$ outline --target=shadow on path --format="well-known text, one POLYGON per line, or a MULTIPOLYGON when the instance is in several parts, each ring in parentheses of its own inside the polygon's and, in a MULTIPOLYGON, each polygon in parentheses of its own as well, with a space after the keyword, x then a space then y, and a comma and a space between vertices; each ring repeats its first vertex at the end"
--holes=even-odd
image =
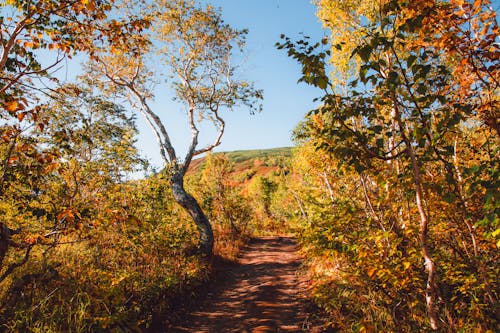
POLYGON ((167 330, 169 332, 240 332, 304 332, 305 312, 304 288, 296 272, 301 262, 297 252, 298 248, 294 240, 288 237, 264 237, 252 240, 242 252, 242 256, 237 263, 224 267, 212 290, 208 294, 205 300, 191 313, 184 317, 180 324, 167 330))

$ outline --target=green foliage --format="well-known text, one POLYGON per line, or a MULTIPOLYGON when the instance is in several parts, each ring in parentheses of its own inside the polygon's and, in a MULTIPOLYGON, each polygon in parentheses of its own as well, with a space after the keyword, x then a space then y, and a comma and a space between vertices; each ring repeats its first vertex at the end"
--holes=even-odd
MULTIPOLYGON (((172 173, 181 174, 179 186, 193 156, 209 151, 219 144, 225 126, 219 112, 239 104, 248 106, 251 112, 259 111, 262 93, 249 82, 233 79, 237 69, 231 64, 232 53, 244 46, 246 31, 237 30, 224 23, 219 10, 191 1, 159 1, 149 4, 126 1, 59 1, 45 0, 34 3, 30 1, 8 1, 0 5, 1 50, 0 72, 0 234, 0 330, 31 332, 85 332, 153 330, 156 325, 164 328, 178 295, 192 295, 196 286, 208 278, 208 265, 198 255, 194 230, 185 211, 176 205, 172 191, 172 173), (142 56, 153 47, 165 47, 160 63, 168 63, 165 73, 178 77, 172 83, 179 99, 186 103, 192 132, 197 132, 198 116, 212 121, 220 134, 213 145, 197 150, 197 135, 193 135, 191 148, 181 164, 164 129, 147 103, 152 95, 146 82, 151 77, 142 56), (139 97, 131 103, 141 107, 157 127, 163 157, 169 166, 163 171, 142 180, 130 180, 130 174, 140 172, 146 164, 134 146, 137 132, 135 121, 114 97, 130 88, 122 97, 139 97), (89 75, 63 86, 52 75, 53 71, 79 51, 87 52, 93 68, 117 85, 104 90, 104 83, 89 75), (107 70, 117 64, 116 78, 107 70)), ((204 187, 196 190, 206 204, 207 213, 217 224, 219 252, 234 259, 246 235, 252 211, 240 192, 227 182, 229 163, 214 160, 202 176, 204 187)))
MULTIPOLYGON (((296 43, 284 37, 280 47, 302 64, 302 81, 322 90, 321 106, 309 113, 294 133, 301 147, 209 155, 189 171, 186 183, 215 227, 215 253, 233 260, 247 237, 254 233, 286 233, 294 230, 300 237, 315 301, 328 312, 331 328, 346 332, 413 331, 426 330, 492 332, 498 325, 500 221, 499 214, 498 78, 497 17, 488 10, 486 1, 330 1, 318 1, 321 16, 333 36, 316 43, 307 38, 296 43), (430 278, 429 260, 436 265, 435 274, 430 278), (432 309, 437 313, 438 325, 432 323, 432 309), (331 64, 336 64, 334 77, 329 73, 331 64), (425 296, 436 303, 426 304, 425 296), (437 35, 435 26, 443 27, 437 35)), ((0 17, 5 58, 0 64, 4 81, 0 85, 0 328, 7 331, 40 332, 55 331, 82 332, 154 330, 156 325, 164 327, 179 295, 190 293, 208 278, 208 267, 197 255, 196 232, 186 212, 176 204, 171 191, 172 172, 185 172, 192 157, 214 148, 188 152, 185 166, 175 165, 139 181, 127 177, 145 165, 134 146, 136 131, 134 119, 117 103, 95 92, 91 82, 80 82, 52 90, 45 100, 34 91, 33 78, 50 78, 37 59, 39 49, 58 49, 67 54, 83 49, 99 58, 89 40, 109 45, 108 66, 117 65, 116 79, 131 90, 144 111, 156 121, 147 101, 151 96, 145 83, 150 76, 137 52, 152 45, 131 31, 140 31, 150 23, 135 21, 133 25, 110 21, 99 31, 112 2, 81 1, 71 2, 42 1, 39 9, 24 1, 10 1, 5 4, 15 15, 13 24, 0 17), (14 28, 24 14, 40 18, 26 32, 20 43, 8 43, 20 35, 14 28)), ((222 132, 224 124, 217 111, 241 103, 257 111, 262 94, 248 83, 220 80, 220 72, 231 75, 230 48, 243 46, 245 33, 223 24, 218 11, 210 7, 205 10, 183 1, 158 1, 169 8, 153 19, 160 29, 151 31, 168 49, 162 53, 179 79, 175 85, 178 97, 188 104, 191 127, 196 131, 195 111, 214 122, 222 132)), ((163 134, 162 156, 174 164, 178 161, 167 135, 163 134)))
MULTIPOLYGON (((316 302, 330 313, 332 326, 343 331, 350 331, 355 327, 378 331, 412 331, 420 329, 426 321, 425 304, 419 294, 423 292, 426 281, 421 262, 418 225, 413 224, 417 213, 411 193, 405 191, 412 183, 400 175, 393 177, 365 171, 361 176, 355 170, 305 145, 295 159, 291 175, 295 180, 287 191, 297 195, 294 212, 313 287, 313 296, 316 302), (325 179, 325 174, 331 186, 332 193, 325 179), (332 167, 326 174, 325 167, 332 167)), ((480 327, 484 330, 495 325, 494 314, 487 300, 485 281, 493 284, 498 273, 494 242, 485 236, 476 236, 481 243, 481 264, 487 267, 488 278, 484 280, 478 269, 479 262, 460 259, 473 249, 471 245, 464 247, 462 242, 470 242, 465 225, 461 224, 453 202, 442 205, 439 192, 430 198, 437 213, 432 215, 434 223, 430 231, 441 275, 440 282, 443 312, 455 321, 453 325, 468 329, 480 327), (478 314, 482 320, 477 321, 478 314)), ((440 181, 434 178, 435 183, 446 183, 444 176, 440 181)))
MULTIPOLYGON (((46 329, 53 331, 97 331, 149 329, 174 306, 172 299, 190 290, 207 278, 206 266, 199 262, 199 258, 193 255, 196 242, 186 216, 177 217, 161 207, 161 216, 150 214, 149 218, 139 219, 140 214, 151 210, 150 205, 142 198, 155 196, 162 181, 155 177, 149 180, 115 186, 109 193, 106 201, 101 202, 91 234, 76 243, 65 237, 61 241, 61 245, 47 253, 36 252, 27 267, 16 275, 26 277, 29 272, 50 268, 54 275, 44 274, 22 287, 27 290, 33 287, 32 292, 15 298, 7 292, 3 297, 16 303, 9 309, 3 309, 2 326, 11 330, 35 331, 46 329), (43 283, 45 288, 36 288, 36 283, 43 283), (115 204, 126 202, 131 206, 115 204)), ((170 207, 174 208, 174 201, 170 199, 170 207)))
POLYGON ((262 150, 251 150, 233 151, 225 153, 232 162, 236 163, 241 163, 250 160, 263 159, 285 157, 291 157, 291 148, 287 147, 277 148, 262 150))

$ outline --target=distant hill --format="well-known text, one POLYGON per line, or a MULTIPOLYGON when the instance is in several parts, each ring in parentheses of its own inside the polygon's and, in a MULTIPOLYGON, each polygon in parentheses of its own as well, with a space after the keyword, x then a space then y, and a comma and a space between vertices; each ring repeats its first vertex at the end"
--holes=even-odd
POLYGON ((237 163, 241 163, 250 160, 261 159, 265 159, 271 157, 292 157, 292 147, 280 147, 282 148, 277 148, 258 150, 241 150, 229 152, 224 152, 233 162, 237 163))
MULTIPOLYGON (((293 149, 292 147, 281 147, 283 148, 278 148, 255 150, 241 150, 226 152, 215 153, 215 155, 220 154, 225 154, 234 164, 234 168, 233 173, 238 174, 244 172, 252 172, 251 178, 254 174, 261 175, 265 175, 277 169, 279 165, 291 158, 293 149)), ((206 158, 204 157, 192 161, 190 168, 188 173, 195 173, 202 168, 206 158)))

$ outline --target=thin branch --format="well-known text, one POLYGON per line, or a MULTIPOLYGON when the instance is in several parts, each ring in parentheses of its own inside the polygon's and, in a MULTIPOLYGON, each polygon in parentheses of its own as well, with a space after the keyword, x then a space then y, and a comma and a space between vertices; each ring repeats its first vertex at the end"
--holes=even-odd
POLYGON ((176 154, 166 129, 160 119, 152 110, 143 94, 140 93, 136 88, 134 82, 139 75, 139 66, 136 67, 135 73, 131 81, 127 81, 123 78, 118 76, 118 77, 109 72, 108 68, 105 63, 101 62, 103 66, 105 76, 115 84, 119 86, 124 87, 131 91, 139 101, 142 107, 138 108, 152 130, 160 146, 160 152, 163 159, 166 164, 172 163, 177 160, 176 154))
POLYGON ((146 98, 132 85, 127 85, 128 88, 134 93, 141 103, 142 107, 141 112, 145 116, 160 142, 162 151, 162 156, 164 160, 167 164, 176 162, 177 160, 176 154, 168 134, 165 127, 158 116, 154 113, 147 102, 146 98), (165 149, 169 158, 168 160, 165 154, 165 149), (155 127, 151 122, 154 122, 155 127), (163 140, 160 139, 163 138, 163 140))
POLYGON ((225 121, 219 116, 218 112, 214 112, 215 118, 216 118, 220 125, 219 131, 214 143, 194 152, 194 156, 196 156, 212 150, 216 147, 220 145, 222 137, 224 133, 225 129, 225 121))
MULTIPOLYGON (((390 154, 390 156, 383 156, 372 150, 366 145, 362 143, 361 149, 367 154, 371 157, 385 161, 388 161, 396 159, 402 155, 405 154, 406 149, 404 149, 396 154, 394 155, 391 153, 395 150, 393 149, 387 153, 384 154, 390 154)), ((353 134, 358 138, 360 136, 356 131, 352 129, 348 126, 343 121, 339 121, 342 126, 353 134)), ((402 140, 396 147, 396 148, 400 146, 402 144, 402 140)))

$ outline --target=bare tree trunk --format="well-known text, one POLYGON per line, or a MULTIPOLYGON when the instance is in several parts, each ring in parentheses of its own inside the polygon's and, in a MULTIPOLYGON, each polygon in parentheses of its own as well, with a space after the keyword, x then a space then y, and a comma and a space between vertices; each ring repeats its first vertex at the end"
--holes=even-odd
POLYGON ((429 222, 428 215, 424 207, 424 192, 421 173, 412 143, 406 134, 404 125, 402 123, 399 113, 397 113, 397 118, 400 129, 411 163, 416 194, 416 201, 417 207, 420 217, 420 245, 427 274, 426 294, 425 297, 426 299, 427 313, 432 330, 438 330, 438 316, 435 303, 438 295, 436 280, 436 269, 435 264, 431 257, 428 242, 428 228, 429 222))
POLYGON ((202 210, 200 206, 194 197, 187 193, 184 187, 183 172, 177 172, 172 177, 170 181, 174 198, 178 204, 180 204, 190 215, 195 223, 199 233, 199 248, 202 254, 208 257, 212 256, 213 252, 214 237, 212 228, 208 219, 202 210))
MULTIPOLYGON (((17 234, 21 231, 21 227, 16 230, 11 229, 8 227, 2 222, 0 222, 0 269, 3 268, 3 261, 6 255, 9 248, 13 243, 11 240, 11 236, 17 234)), ((4 279, 0 278, 0 282, 4 279)))
POLYGON ((290 193, 291 193, 298 205, 302 215, 305 221, 311 224, 311 222, 304 208, 304 207, 303 203, 299 196, 295 191, 290 188, 289 189, 290 193))
POLYGON ((428 239, 428 223, 429 225, 428 217, 423 205, 423 199, 424 195, 420 172, 412 146, 407 146, 410 155, 412 167, 414 175, 414 181, 416 193, 416 200, 417 206, 420 216, 420 243, 421 249, 424 259, 425 265, 428 275, 426 289, 426 299, 428 315, 431 326, 432 329, 437 330, 438 326, 437 324, 438 320, 435 302, 437 296, 436 277, 436 270, 435 265, 431 257, 427 241, 428 239))
POLYGON ((2 223, 0 221, 0 268, 2 268, 3 259, 4 259, 7 253, 9 247, 10 237, 10 229, 2 223))
POLYGON ((329 196, 331 203, 332 209, 335 209, 335 203, 334 192, 331 184, 328 178, 327 172, 323 171, 320 176, 324 180, 326 188, 327 188, 329 196))

